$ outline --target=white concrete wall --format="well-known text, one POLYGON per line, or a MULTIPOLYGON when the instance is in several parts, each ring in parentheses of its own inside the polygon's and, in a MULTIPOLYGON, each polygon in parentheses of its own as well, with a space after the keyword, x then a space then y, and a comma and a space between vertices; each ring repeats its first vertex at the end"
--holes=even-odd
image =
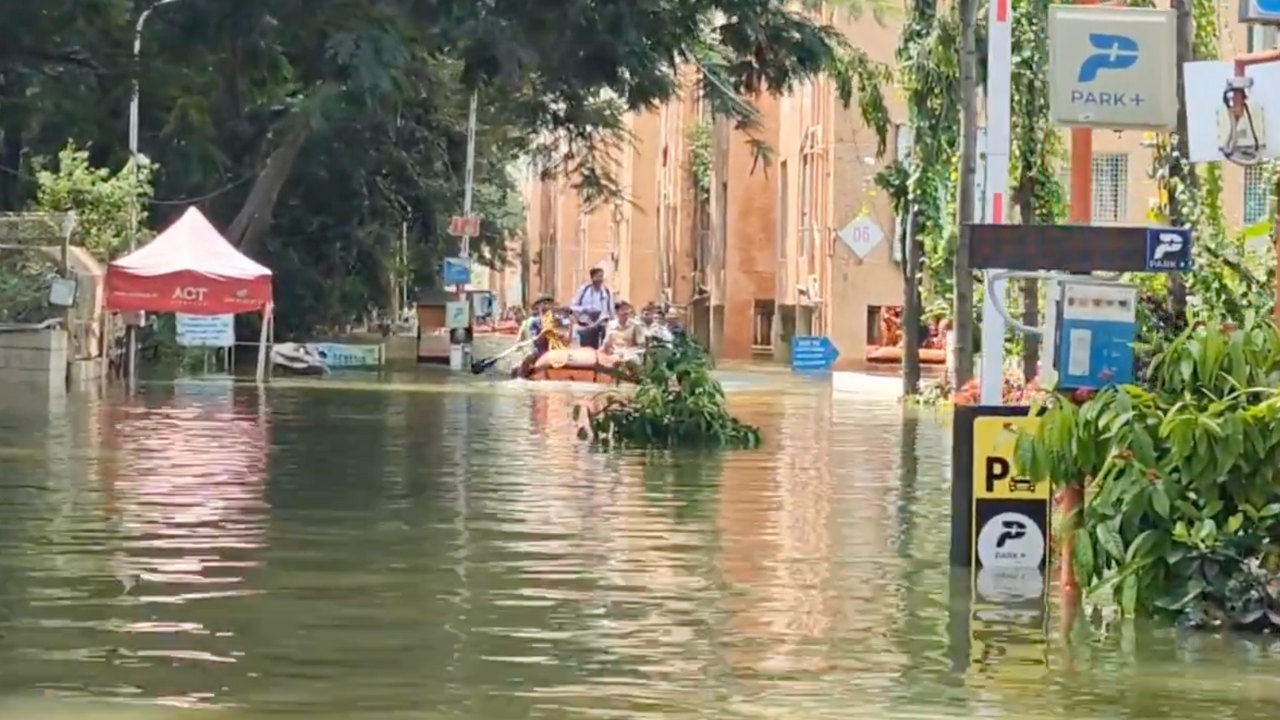
POLYGON ((0 332, 0 380, 6 384, 17 383, 31 385, 33 389, 43 386, 59 393, 65 393, 68 367, 68 344, 66 331, 60 329, 49 330, 0 332))

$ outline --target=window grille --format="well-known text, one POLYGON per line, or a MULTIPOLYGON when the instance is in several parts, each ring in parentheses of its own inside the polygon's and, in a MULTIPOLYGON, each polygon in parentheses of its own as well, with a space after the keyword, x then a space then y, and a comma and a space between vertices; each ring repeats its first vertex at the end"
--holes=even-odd
POLYGON ((1092 206, 1092 217, 1095 222, 1124 222, 1127 214, 1128 176, 1128 155, 1124 153, 1095 153, 1092 158, 1093 191, 1092 206))
POLYGON ((1243 224, 1248 226, 1268 219, 1272 205, 1272 188, 1266 166, 1250 166, 1244 168, 1244 191, 1243 224))

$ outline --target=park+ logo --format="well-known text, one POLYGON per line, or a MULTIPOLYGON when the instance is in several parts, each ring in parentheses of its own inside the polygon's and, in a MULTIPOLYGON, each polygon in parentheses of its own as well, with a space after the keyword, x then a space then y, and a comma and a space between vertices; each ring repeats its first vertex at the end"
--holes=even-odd
POLYGON ((1088 56, 1081 64, 1078 75, 1078 82, 1084 84, 1096 81, 1101 70, 1122 70, 1134 67, 1140 56, 1137 40, 1127 36, 1103 33, 1090 33, 1089 42, 1095 49, 1101 51, 1088 56))
POLYGON ((1045 538, 1041 530, 1031 518, 1016 512, 1003 512, 988 520, 980 530, 977 542, 977 556, 982 567, 1029 568, 1038 568, 1044 559, 1046 548, 1045 538))
POLYGON ((1147 271, 1181 271, 1191 269, 1190 237, 1187 231, 1153 229, 1147 231, 1146 267, 1147 271))

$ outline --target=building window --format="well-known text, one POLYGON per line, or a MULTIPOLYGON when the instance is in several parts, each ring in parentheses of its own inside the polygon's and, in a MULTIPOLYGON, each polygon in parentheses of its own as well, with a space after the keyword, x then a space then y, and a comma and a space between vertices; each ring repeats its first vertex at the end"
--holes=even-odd
POLYGON ((1127 214, 1128 176, 1128 155, 1124 153, 1094 153, 1092 160, 1093 191, 1092 206, 1092 217, 1095 222, 1124 222, 1127 214))
POLYGON ((1273 188, 1266 171, 1265 166, 1249 166, 1244 169, 1244 191, 1243 224, 1249 226, 1268 219, 1272 205, 1272 192, 1273 188))
POLYGON ((773 348, 773 319, 775 311, 775 304, 773 300, 756 299, 753 304, 753 327, 752 344, 753 352, 771 352, 773 348))
POLYGON ((1250 25, 1247 37, 1247 52, 1252 53, 1275 49, 1280 46, 1280 28, 1260 25, 1250 25))
MULTIPOLYGON (((1092 220, 1096 222, 1125 222, 1127 217, 1127 202, 1129 189, 1128 178, 1128 155, 1124 153, 1094 153, 1092 160, 1092 220)), ((1071 168, 1069 162, 1063 164, 1057 173, 1062 191, 1063 200, 1067 207, 1071 207, 1072 197, 1071 168)))

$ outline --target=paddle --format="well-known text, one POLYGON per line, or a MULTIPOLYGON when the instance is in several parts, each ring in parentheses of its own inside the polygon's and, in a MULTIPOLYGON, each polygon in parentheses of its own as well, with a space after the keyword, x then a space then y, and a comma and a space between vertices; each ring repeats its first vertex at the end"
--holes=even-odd
POLYGON ((532 344, 534 340, 530 339, 517 343, 506 350, 492 357, 474 361, 471 366, 471 370, 473 374, 481 374, 487 371, 496 365, 499 361, 521 349, 525 348, 532 344))

